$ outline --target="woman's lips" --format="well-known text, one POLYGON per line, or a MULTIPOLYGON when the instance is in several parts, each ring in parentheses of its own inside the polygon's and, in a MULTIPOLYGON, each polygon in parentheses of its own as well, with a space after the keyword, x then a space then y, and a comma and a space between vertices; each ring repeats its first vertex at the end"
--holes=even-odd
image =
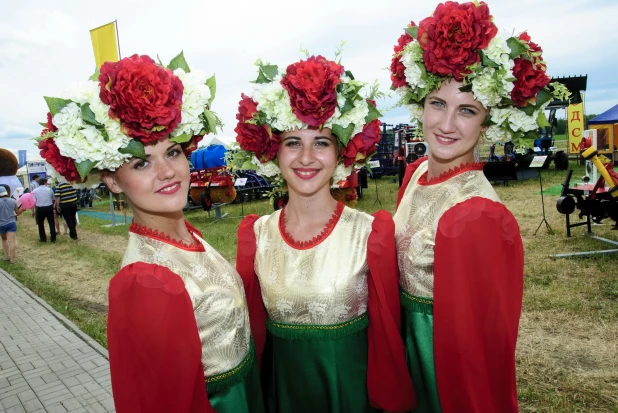
POLYGON ((312 179, 314 177, 319 173, 320 169, 296 168, 298 169, 294 169, 294 173, 301 179, 306 180, 312 179))
POLYGON ((448 137, 439 135, 435 135, 437 142, 441 143, 439 144, 448 145, 453 144, 458 140, 448 137))
POLYGON ((160 194, 166 195, 170 195, 176 193, 179 189, 180 191, 181 186, 180 182, 175 182, 175 183, 165 186, 157 191, 156 192, 160 194))

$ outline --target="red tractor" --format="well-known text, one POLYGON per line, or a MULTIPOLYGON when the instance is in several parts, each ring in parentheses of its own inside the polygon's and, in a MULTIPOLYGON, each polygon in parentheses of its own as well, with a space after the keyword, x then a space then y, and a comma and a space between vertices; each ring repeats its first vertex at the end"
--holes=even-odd
POLYGON ((190 201, 197 205, 201 205, 204 210, 209 211, 214 203, 232 203, 236 198, 236 190, 234 186, 234 182, 233 177, 225 167, 211 168, 201 169, 191 172, 190 188, 189 195, 190 201))

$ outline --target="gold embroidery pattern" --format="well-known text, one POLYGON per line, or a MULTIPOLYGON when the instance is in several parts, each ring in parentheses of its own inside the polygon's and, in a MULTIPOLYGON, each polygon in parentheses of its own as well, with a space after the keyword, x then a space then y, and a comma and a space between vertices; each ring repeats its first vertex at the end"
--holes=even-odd
POLYGON ((211 377, 231 370, 240 364, 250 351, 250 330, 246 300, 241 279, 233 267, 210 246, 196 234, 193 235, 204 245, 205 252, 184 250, 162 241, 130 232, 128 246, 123 259, 122 266, 139 261, 166 267, 181 277, 191 300, 202 345, 202 363, 206 377, 211 377))
POLYGON ((428 165, 427 161, 420 165, 413 175, 397 211, 393 217, 396 228, 395 234, 400 272, 400 287, 413 296, 433 299, 434 276, 433 271, 435 236, 439 221, 443 214, 457 204, 474 197, 482 197, 501 202, 494 189, 484 176, 482 170, 469 170, 453 176, 445 181, 430 185, 418 185, 417 181, 427 170, 428 165))
POLYGON ((279 211, 257 220, 254 226, 257 243, 255 267, 261 287, 263 300, 270 319, 274 322, 301 325, 318 325, 339 324, 367 312, 368 291, 367 278, 369 270, 367 262, 367 242, 371 229, 373 219, 370 215, 345 207, 337 224, 331 233, 319 244, 311 248, 299 250, 288 245, 283 239, 279 230, 279 211))
POLYGON ((312 330, 329 331, 342 329, 365 321, 369 316, 365 313, 363 316, 357 317, 347 322, 342 323, 334 325, 304 325, 286 324, 274 322, 271 321, 271 323, 274 327, 282 329, 301 330, 312 330))

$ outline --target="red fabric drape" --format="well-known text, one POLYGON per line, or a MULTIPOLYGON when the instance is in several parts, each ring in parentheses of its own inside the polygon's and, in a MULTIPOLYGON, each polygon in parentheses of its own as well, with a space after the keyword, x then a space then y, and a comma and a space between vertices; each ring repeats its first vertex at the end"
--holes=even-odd
POLYGON ((439 222, 435 239, 434 260, 434 353, 438 392, 443 413, 509 413, 518 411, 515 375, 515 350, 523 293, 523 248, 518 225, 513 216, 501 203, 477 197, 458 204, 443 215, 439 222))
POLYGON ((214 412, 207 397, 203 368, 201 362, 202 347, 190 298, 180 277, 165 267, 139 262, 127 266, 120 270, 110 282, 107 330, 112 388, 117 413, 195 413, 214 412))
POLYGON ((266 325, 267 313, 263 303, 260 285, 254 267, 256 251, 256 239, 254 229, 254 223, 259 218, 256 214, 251 214, 244 218, 241 222, 238 229, 238 241, 236 263, 236 268, 242 279, 248 306, 251 331, 256 349, 256 356, 261 366, 261 357, 263 352, 266 339, 266 325))
POLYGON ((377 211, 374 215, 371 233, 368 240, 367 257, 370 273, 368 280, 369 293, 368 306, 369 319, 368 340, 368 360, 367 381, 369 401, 373 406, 393 412, 408 412, 416 406, 416 395, 405 359, 405 352, 400 333, 399 275, 394 234, 395 228, 391 215, 385 211, 377 211))

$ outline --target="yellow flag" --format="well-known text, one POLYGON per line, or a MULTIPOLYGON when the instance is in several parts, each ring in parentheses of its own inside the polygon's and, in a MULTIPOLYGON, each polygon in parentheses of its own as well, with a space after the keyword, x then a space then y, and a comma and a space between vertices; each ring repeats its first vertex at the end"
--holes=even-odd
POLYGON ((113 62, 117 62, 119 59, 119 53, 116 32, 116 26, 115 22, 112 22, 94 29, 90 30, 91 37, 97 68, 100 68, 104 62, 108 61, 113 62))

